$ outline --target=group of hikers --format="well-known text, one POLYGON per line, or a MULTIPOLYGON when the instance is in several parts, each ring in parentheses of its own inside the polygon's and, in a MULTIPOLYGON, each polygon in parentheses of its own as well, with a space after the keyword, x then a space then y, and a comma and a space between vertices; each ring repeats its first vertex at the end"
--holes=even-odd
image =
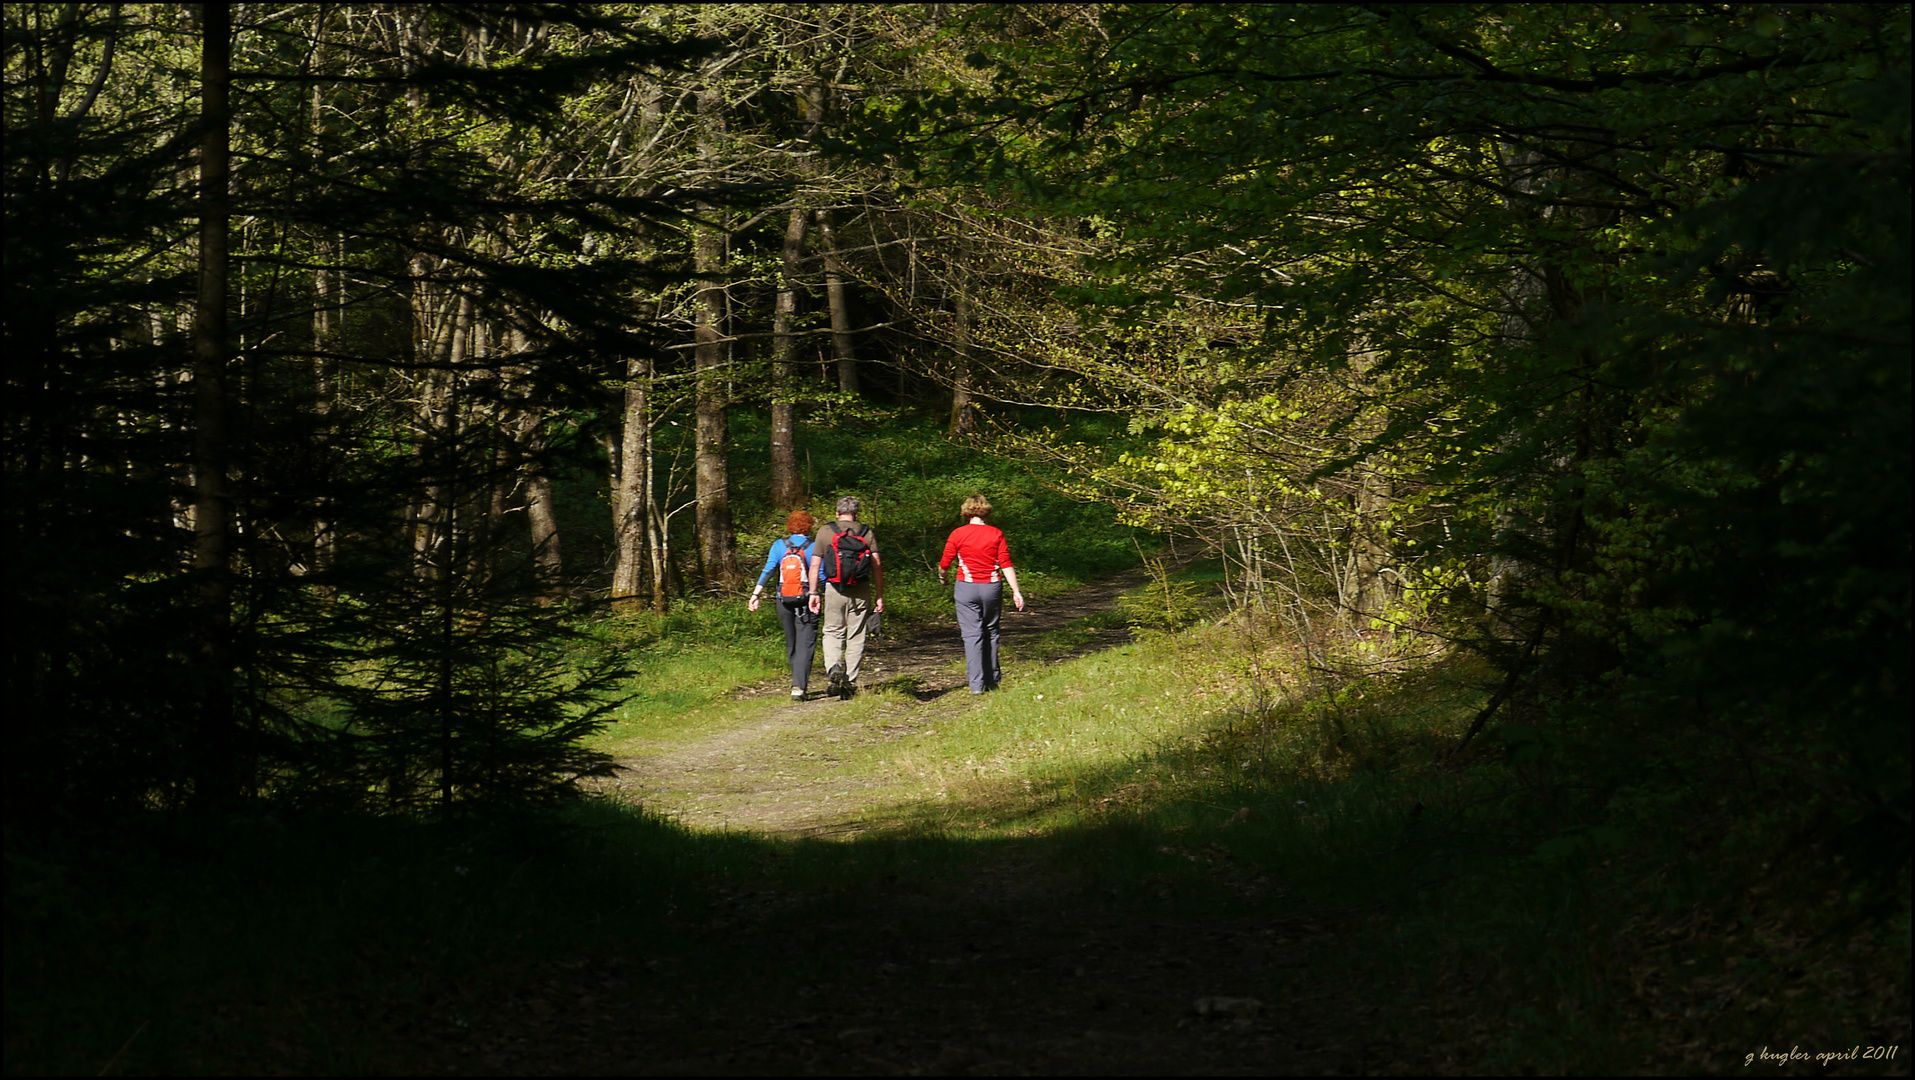
MULTIPOLYGON (((776 611, 784 634, 793 701, 803 700, 808 692, 815 648, 821 629, 828 696, 848 699, 856 694, 867 641, 884 610, 884 576, 879 541, 869 525, 857 521, 861 503, 854 495, 836 502, 836 520, 819 527, 810 513, 797 509, 786 520, 788 536, 773 543, 747 606, 756 612, 768 580, 777 581, 776 611)), ((1003 531, 986 523, 994 508, 983 495, 972 495, 962 505, 963 524, 950 534, 939 567, 939 584, 953 572, 956 613, 963 639, 970 694, 981 695, 995 688, 1001 680, 999 657, 1003 584, 1009 584, 1017 611, 1026 607, 1003 531)))

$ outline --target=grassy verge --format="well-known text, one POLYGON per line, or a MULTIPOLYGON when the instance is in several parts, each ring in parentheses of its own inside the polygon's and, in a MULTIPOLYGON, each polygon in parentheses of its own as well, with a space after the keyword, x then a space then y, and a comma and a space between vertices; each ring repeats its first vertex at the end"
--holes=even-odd
POLYGON ((736 722, 754 706, 732 700, 737 688, 784 675, 780 632, 774 616, 764 609, 748 613, 743 602, 704 600, 679 604, 672 614, 661 617, 647 610, 598 619, 587 628, 594 647, 624 652, 635 666, 626 701, 609 716, 607 728, 593 740, 593 746, 619 755, 636 745, 659 746, 686 741, 736 722))

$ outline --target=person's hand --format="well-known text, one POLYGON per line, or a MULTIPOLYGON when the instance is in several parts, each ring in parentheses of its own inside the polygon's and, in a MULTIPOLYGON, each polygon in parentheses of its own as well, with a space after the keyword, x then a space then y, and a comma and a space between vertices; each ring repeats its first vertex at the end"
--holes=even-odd
POLYGON ((1025 608, 1025 601, 1021 591, 1014 591, 1014 603, 1016 608, 1019 612, 1023 612, 1025 608))
POLYGON ((814 615, 820 613, 821 603, 819 595, 813 592, 808 601, 808 609, 814 615))
POLYGON ((882 614, 884 610, 884 601, 882 597, 880 597, 875 600, 875 611, 882 614))
POLYGON ((748 599, 748 611, 757 611, 760 605, 760 598, 758 593, 754 592, 748 599))

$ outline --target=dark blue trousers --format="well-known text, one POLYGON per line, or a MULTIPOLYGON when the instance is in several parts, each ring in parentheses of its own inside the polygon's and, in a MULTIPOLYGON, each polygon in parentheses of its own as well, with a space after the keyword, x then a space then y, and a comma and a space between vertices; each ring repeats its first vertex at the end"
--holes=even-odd
POLYGON ((783 630, 792 687, 807 690, 817 642, 819 618, 808 610, 807 601, 801 596, 794 605, 781 598, 775 599, 779 621, 783 630))

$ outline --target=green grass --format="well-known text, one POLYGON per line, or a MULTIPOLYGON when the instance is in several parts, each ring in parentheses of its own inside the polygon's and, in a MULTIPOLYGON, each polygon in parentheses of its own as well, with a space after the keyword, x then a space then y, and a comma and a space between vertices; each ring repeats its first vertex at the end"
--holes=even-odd
POLYGON ((1018 634, 1004 643, 1003 661, 1014 666, 1027 660, 1046 662, 1070 656, 1102 637, 1102 632, 1123 628, 1126 624, 1125 618, 1117 612, 1100 612, 1074 621, 1056 629, 1034 634, 1018 634))

